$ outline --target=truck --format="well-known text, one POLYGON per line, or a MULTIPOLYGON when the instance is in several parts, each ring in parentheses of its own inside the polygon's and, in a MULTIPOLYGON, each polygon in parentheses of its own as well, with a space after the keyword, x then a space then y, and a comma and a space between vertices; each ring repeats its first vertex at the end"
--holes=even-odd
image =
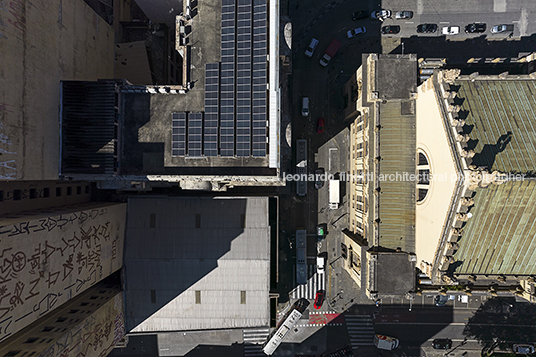
POLYGON ((333 58, 338 51, 341 45, 341 42, 334 38, 326 50, 323 56, 320 60, 320 64, 324 67, 326 67, 331 59, 333 58))
POLYGON ((399 340, 393 337, 385 336, 386 335, 375 334, 374 339, 374 345, 379 349, 387 350, 391 350, 397 348, 399 345, 399 340))
POLYGON ((339 180, 331 179, 333 180, 329 180, 329 209, 334 210, 334 209, 338 209, 340 200, 340 184, 339 180))

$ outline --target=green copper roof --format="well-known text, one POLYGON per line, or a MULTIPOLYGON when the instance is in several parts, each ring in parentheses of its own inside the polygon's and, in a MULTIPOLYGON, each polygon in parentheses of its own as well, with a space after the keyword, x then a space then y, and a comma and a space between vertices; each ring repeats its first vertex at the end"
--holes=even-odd
POLYGON ((459 84, 458 98, 462 101, 460 115, 461 119, 467 114, 465 132, 469 132, 471 139, 468 144, 477 153, 473 159, 473 165, 489 167, 490 171, 498 170, 502 172, 520 172, 524 173, 533 171, 536 167, 536 80, 527 80, 498 79, 494 80, 457 80, 455 87, 459 84))
POLYGON ((536 181, 518 181, 497 185, 491 185, 485 189, 477 189, 474 199, 475 205, 470 211, 473 215, 463 229, 463 234, 459 242, 459 249, 455 254, 455 273, 464 274, 511 274, 515 275, 536 274, 536 181))
POLYGON ((403 174, 415 174, 416 168, 416 138, 415 127, 416 119, 415 115, 405 109, 415 103, 394 101, 379 105, 379 110, 381 130, 379 132, 379 153, 381 157, 379 174, 381 190, 379 208, 379 217, 381 221, 379 228, 380 240, 380 246, 396 250, 399 246, 404 252, 415 252, 415 212, 416 208, 415 199, 416 183, 403 174))

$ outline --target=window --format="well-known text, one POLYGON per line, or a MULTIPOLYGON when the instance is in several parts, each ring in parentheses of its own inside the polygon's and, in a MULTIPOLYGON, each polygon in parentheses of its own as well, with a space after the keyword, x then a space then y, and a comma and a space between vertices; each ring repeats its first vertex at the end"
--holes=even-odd
POLYGON ((63 322, 67 320, 67 318, 63 317, 60 317, 55 321, 60 323, 63 322))
POLYGON ((195 303, 197 304, 201 304, 201 291, 197 290, 195 292, 195 303))
POLYGON ((39 339, 37 338, 29 338, 23 343, 33 343, 37 341, 39 339))
POLYGON ((49 332, 53 330, 54 328, 55 327, 45 326, 42 331, 43 332, 49 332))
POLYGON ((418 165, 428 165, 428 161, 426 157, 423 153, 419 152, 418 155, 418 165))
POLYGON ((150 228, 155 228, 156 219, 156 215, 155 213, 151 213, 150 216, 150 228))
POLYGON ((74 314, 78 312, 80 310, 75 309, 71 309, 69 312, 69 314, 74 314))
POLYGON ((46 198, 50 197, 50 188, 44 188, 43 191, 43 197, 46 198))
POLYGON ((67 187, 67 196, 73 195, 72 194, 72 187, 68 186, 70 187, 67 187))
POLYGON ((37 198, 37 190, 35 188, 31 188, 30 191, 30 199, 34 199, 37 198))
POLYGON ((4 191, 2 190, 0 190, 0 201, 1 203, 4 199, 4 191))
POLYGON ((86 302, 82 302, 81 304, 80 302, 80 306, 86 306, 90 303, 86 302))
POLYGON ((62 188, 60 187, 56 187, 56 197, 62 196, 62 188))
POLYGON ((418 192, 419 200, 418 200, 419 202, 425 199, 428 191, 427 189, 423 189, 419 188, 418 192))
POLYGON ((80 195, 82 192, 82 187, 81 186, 77 186, 77 195, 80 195))
POLYGON ((85 194, 89 194, 90 190, 90 186, 88 185, 86 185, 85 188, 85 194))
POLYGON ((13 200, 21 200, 22 194, 21 190, 20 189, 16 189, 14 190, 13 191, 13 200))
POLYGON ((246 291, 241 291, 241 304, 246 304, 246 291))
POLYGON ((346 259, 347 257, 347 246, 343 243, 341 243, 341 255, 343 259, 346 259))
POLYGON ((10 351, 6 354, 4 355, 5 357, 14 356, 18 355, 21 351, 19 350, 15 350, 17 351, 10 351))

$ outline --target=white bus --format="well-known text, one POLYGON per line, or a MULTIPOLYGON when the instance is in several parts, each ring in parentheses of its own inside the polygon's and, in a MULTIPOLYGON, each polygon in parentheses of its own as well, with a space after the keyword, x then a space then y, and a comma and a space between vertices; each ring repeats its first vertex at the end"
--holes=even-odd
POLYGON ((270 334, 267 340, 263 345, 262 350, 267 355, 272 355, 283 340, 285 336, 294 326, 301 317, 303 313, 307 308, 310 304, 308 300, 302 298, 294 303, 291 309, 287 312, 285 316, 278 325, 276 329, 270 334))

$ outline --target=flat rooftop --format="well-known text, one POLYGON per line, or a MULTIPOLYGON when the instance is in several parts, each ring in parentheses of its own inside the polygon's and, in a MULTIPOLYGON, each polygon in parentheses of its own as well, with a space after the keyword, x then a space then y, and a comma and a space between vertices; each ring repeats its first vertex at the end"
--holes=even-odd
POLYGON ((125 297, 127 332, 156 332, 269 326, 270 249, 269 199, 264 197, 248 198, 196 198, 131 198, 128 203, 125 245, 125 264, 126 280, 125 297))

